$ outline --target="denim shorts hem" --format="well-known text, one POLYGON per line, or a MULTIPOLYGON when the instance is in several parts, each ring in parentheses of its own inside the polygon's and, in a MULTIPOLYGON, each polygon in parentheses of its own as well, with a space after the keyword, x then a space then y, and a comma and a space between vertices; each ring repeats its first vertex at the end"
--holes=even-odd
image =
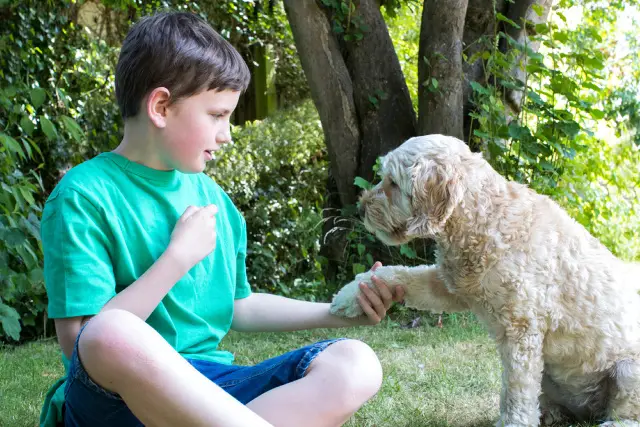
POLYGON ((90 318, 81 328, 76 338, 72 355, 69 372, 73 375, 68 378, 65 393, 65 398, 69 388, 74 381, 78 381, 92 391, 111 399, 122 401, 122 399, 120 395, 114 392, 107 390, 92 380, 83 365, 79 357, 79 350, 78 345, 80 337, 82 333, 91 320, 90 318), (75 369, 71 369, 71 367, 75 367, 75 369))
POLYGON ((347 338, 338 338, 336 339, 328 340, 315 343, 316 344, 311 345, 305 356, 301 359, 296 368, 297 379, 301 379, 305 376, 310 365, 321 352, 331 345, 337 342, 345 340, 347 338))

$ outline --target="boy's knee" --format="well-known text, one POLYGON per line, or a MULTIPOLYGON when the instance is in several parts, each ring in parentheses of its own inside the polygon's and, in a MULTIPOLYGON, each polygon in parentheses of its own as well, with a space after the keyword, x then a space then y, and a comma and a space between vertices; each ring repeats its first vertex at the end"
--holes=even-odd
POLYGON ((374 351, 366 344, 357 340, 345 340, 334 343, 325 350, 332 356, 325 359, 331 370, 335 375, 336 381, 340 382, 340 389, 346 394, 345 398, 354 397, 364 402, 376 394, 381 387, 383 375, 382 368, 379 360, 374 351))
POLYGON ((126 376, 129 369, 133 369, 133 364, 144 357, 145 348, 143 336, 149 327, 144 321, 128 311, 115 309, 98 314, 89 321, 82 333, 78 342, 78 355, 84 368, 92 379, 101 386, 109 390, 115 391, 114 379, 126 376))

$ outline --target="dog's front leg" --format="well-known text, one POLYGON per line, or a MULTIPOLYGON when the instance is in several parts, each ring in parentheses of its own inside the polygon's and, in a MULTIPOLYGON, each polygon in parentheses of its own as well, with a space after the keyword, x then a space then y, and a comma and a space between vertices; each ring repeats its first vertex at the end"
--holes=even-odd
POLYGON ((359 292, 359 283, 365 283, 370 287, 374 287, 370 276, 375 275, 385 282, 391 288, 401 285, 405 288, 405 302, 408 307, 435 312, 435 313, 464 311, 470 309, 464 300, 449 292, 440 277, 439 268, 435 266, 406 267, 402 266, 386 266, 380 267, 374 272, 369 271, 365 273, 358 274, 354 280, 342 288, 334 298, 331 307, 331 313, 347 317, 357 317, 363 313, 361 308, 356 299, 359 292))
MULTIPOLYGON (((501 418, 495 427, 534 427, 539 425, 540 416, 539 405, 539 399, 544 365, 542 352, 543 340, 543 334, 538 331, 530 330, 515 330, 512 326, 505 331, 505 335, 498 342, 503 367, 501 405, 501 418)), ((512 319, 514 323, 518 319, 512 319)))

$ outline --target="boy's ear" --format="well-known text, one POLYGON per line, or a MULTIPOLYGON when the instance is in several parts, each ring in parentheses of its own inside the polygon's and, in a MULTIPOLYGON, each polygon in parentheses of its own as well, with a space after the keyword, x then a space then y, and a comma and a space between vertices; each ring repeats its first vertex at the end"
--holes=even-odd
POLYGON ((159 87, 150 92, 146 102, 147 112, 150 120, 159 128, 164 128, 166 125, 167 110, 169 106, 170 96, 169 90, 163 87, 159 87))

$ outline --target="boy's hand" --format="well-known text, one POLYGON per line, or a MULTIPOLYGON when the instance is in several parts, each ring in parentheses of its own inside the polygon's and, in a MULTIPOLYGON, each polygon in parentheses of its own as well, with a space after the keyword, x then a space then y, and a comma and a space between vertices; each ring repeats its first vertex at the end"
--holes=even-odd
POLYGON ((216 241, 216 222, 215 215, 217 212, 217 207, 213 204, 203 207, 199 207, 189 206, 178 220, 171 235, 170 242, 167 249, 183 267, 188 270, 207 256, 215 249, 216 241))
MULTIPOLYGON (((405 291, 402 286, 395 286, 392 291, 384 281, 378 278, 374 275, 371 279, 376 288, 370 288, 364 283, 360 283, 359 287, 361 291, 357 298, 360 305, 366 315, 366 324, 375 325, 379 323, 386 316, 386 312, 394 301, 399 302, 403 301, 405 291)), ((373 272, 383 264, 376 262, 371 269, 373 272)))

